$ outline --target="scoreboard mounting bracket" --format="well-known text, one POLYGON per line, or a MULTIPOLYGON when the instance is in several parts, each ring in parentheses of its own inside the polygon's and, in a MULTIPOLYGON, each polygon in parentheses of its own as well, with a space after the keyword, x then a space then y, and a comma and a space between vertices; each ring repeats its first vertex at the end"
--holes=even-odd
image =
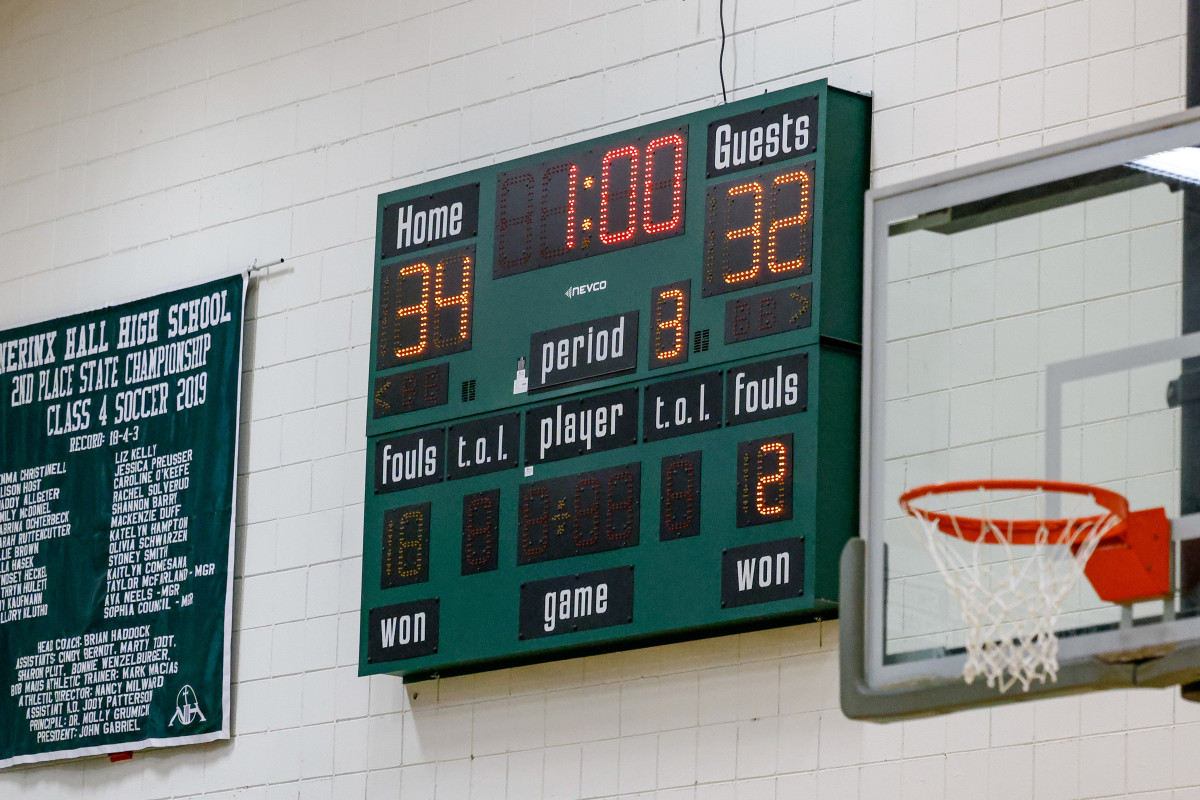
POLYGON ((364 519, 359 674, 396 673, 412 680, 786 624, 836 614, 839 552, 857 529, 861 343, 863 197, 869 177, 869 100, 821 80, 384 194, 378 200, 364 519))

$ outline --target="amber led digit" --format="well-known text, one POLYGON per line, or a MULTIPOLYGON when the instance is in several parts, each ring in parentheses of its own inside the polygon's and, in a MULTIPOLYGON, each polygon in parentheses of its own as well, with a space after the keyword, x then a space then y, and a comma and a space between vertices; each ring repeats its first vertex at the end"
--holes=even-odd
POLYGON ((628 464, 521 485, 518 502, 518 565, 547 561, 606 551, 637 544, 639 539, 640 464, 628 464))
POLYGON ((813 196, 814 164, 810 162, 775 172, 713 185, 708 187, 702 296, 710 296, 810 274, 813 226, 813 196))
POLYGON ((385 267, 379 299, 377 367, 382 369, 470 349, 473 324, 473 279, 475 247, 471 245, 447 251, 435 257, 399 263, 385 267))
MULTIPOLYGON (((782 186, 795 183, 800 187, 799 213, 782 219, 776 217, 769 226, 767 250, 768 269, 775 274, 791 273, 796 270, 802 270, 805 265, 807 252, 803 249, 792 259, 780 261, 778 255, 779 247, 778 243, 780 231, 786 228, 804 226, 809 222, 811 202, 811 189, 812 179, 810 174, 803 170, 798 170, 776 177, 773 182, 773 187, 777 190, 782 186)), ((772 194, 772 205, 777 204, 779 197, 779 192, 775 190, 772 194)))
POLYGON ((690 321, 690 279, 651 289, 651 306, 650 369, 684 363, 688 360, 688 344, 690 321))
POLYGON ((792 519, 792 491, 793 462, 792 433, 738 443, 737 455, 737 490, 736 521, 737 527, 763 525, 792 519))
POLYGON ((381 588, 386 589, 428 581, 429 571, 429 529, 431 504, 427 502, 389 510, 384 514, 384 531, 381 564, 381 588))

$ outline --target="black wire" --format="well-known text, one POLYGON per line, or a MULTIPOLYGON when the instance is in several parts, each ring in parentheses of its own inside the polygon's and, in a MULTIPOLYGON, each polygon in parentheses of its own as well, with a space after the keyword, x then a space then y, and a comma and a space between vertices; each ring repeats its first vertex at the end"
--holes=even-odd
POLYGON ((719 73, 723 99, 723 103, 728 103, 726 88, 723 63, 726 43, 726 33, 723 10, 724 4, 724 0, 719 0, 719 12, 721 35, 721 43, 719 59, 719 73))

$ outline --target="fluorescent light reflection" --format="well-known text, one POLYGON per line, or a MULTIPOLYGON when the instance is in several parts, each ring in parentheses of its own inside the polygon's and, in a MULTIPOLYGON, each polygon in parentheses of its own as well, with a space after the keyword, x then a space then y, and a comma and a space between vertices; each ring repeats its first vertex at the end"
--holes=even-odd
POLYGON ((1184 147, 1152 154, 1142 158, 1127 162, 1127 166, 1152 174, 1188 183, 1200 185, 1200 147, 1184 147))

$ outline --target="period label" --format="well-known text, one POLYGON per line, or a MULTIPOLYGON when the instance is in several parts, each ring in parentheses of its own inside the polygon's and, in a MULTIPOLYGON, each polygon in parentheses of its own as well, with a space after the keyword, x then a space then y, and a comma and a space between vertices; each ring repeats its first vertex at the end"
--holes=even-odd
POLYGON ((534 333, 530 337, 531 368, 529 378, 529 391, 534 392, 568 384, 573 384, 634 370, 637 362, 638 322, 639 312, 631 311, 624 313, 534 333))

